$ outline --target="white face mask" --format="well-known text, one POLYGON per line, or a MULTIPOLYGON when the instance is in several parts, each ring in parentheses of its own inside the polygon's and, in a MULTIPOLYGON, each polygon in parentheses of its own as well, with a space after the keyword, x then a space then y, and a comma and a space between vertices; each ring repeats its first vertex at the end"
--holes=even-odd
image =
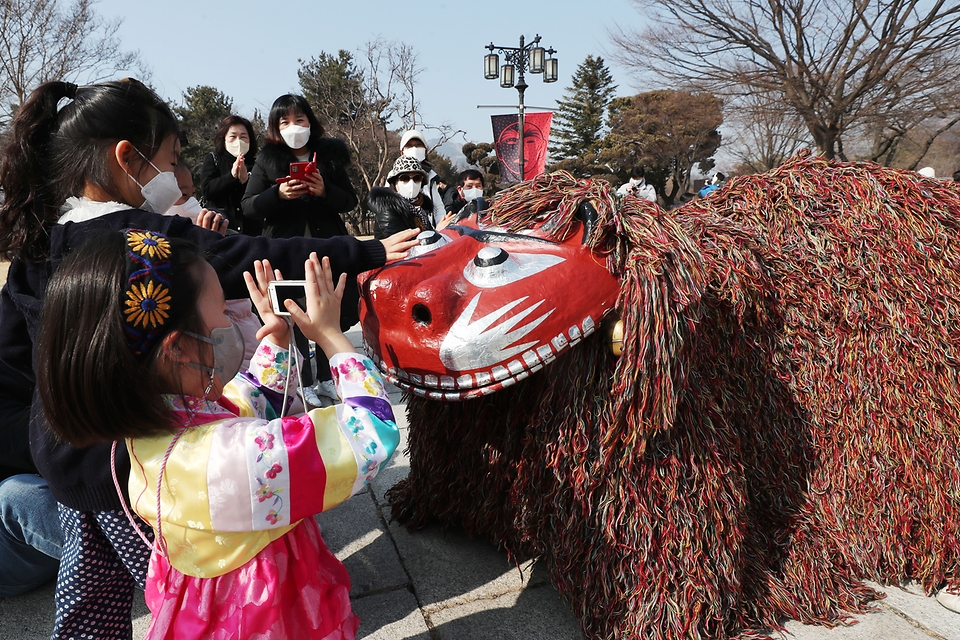
POLYGON ((468 188, 462 190, 463 198, 466 201, 470 201, 483 196, 483 190, 480 188, 468 188))
POLYGON ((141 185, 131 174, 127 174, 140 188, 145 201, 139 208, 156 213, 162 213, 168 211, 176 201, 181 198, 182 194, 174 172, 162 172, 138 150, 136 151, 159 173, 145 185, 141 185))
POLYGON ((290 125, 283 129, 280 133, 287 146, 294 150, 304 147, 309 142, 311 130, 309 128, 297 125, 290 125))
POLYGON ((641 184, 643 181, 643 179, 636 179, 632 178, 629 180, 630 184, 635 186, 641 184))
POLYGON ((174 205, 167 210, 166 215, 177 215, 189 218, 195 222, 202 209, 201 204, 193 197, 191 197, 181 205, 174 205))
POLYGON ((412 180, 404 182, 397 180, 396 187, 397 191, 400 195, 409 200, 414 200, 421 193, 422 185, 412 180))
POLYGON ((225 149, 232 155, 236 157, 246 153, 250 147, 249 143, 239 138, 229 141, 225 141, 225 149))
POLYGON ((426 157, 426 149, 423 147, 408 147, 403 150, 403 156, 410 157, 415 159, 419 162, 423 162, 426 157))

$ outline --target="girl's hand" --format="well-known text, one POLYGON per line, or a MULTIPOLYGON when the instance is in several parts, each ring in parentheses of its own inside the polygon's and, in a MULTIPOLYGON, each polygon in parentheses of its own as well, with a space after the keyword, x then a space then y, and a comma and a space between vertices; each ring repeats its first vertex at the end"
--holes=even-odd
POLYGON ((445 228, 453 221, 455 213, 448 213, 437 223, 436 228, 437 230, 441 230, 445 228))
POLYGON ((315 253, 311 253, 310 258, 305 264, 306 288, 306 300, 307 308, 305 313, 294 300, 285 300, 285 306, 306 337, 313 340, 329 359, 338 353, 355 351, 354 347, 340 329, 340 312, 341 302, 346 283, 346 274, 341 274, 336 286, 333 285, 332 274, 329 258, 325 257, 320 261, 315 253))
POLYGON ((293 200, 305 195, 308 193, 308 186, 303 182, 296 179, 292 179, 279 185, 279 194, 281 199, 286 200, 293 200))
POLYGON ((312 174, 306 178, 305 183, 311 194, 320 197, 325 197, 326 193, 324 181, 322 175, 318 172, 312 174))
POLYGON ((421 232, 417 229, 408 229, 396 233, 381 241, 386 251, 386 261, 397 260, 406 257, 407 251, 419 242, 414 238, 421 232))
POLYGON ((203 208, 198 215, 195 224, 202 227, 216 232, 225 235, 227 230, 228 222, 227 218, 218 212, 203 208))
POLYGON ((232 167, 231 172, 232 176, 237 179, 243 184, 247 182, 249 175, 248 171, 245 165, 244 155, 240 154, 237 158, 232 167))
POLYGON ((273 343, 284 348, 288 348, 290 326, 285 319, 274 314, 268 296, 268 285, 273 279, 282 280, 281 272, 272 270, 269 260, 258 260, 254 262, 255 277, 248 272, 244 272, 244 278, 251 300, 255 306, 263 324, 256 334, 258 340, 268 337, 273 343))

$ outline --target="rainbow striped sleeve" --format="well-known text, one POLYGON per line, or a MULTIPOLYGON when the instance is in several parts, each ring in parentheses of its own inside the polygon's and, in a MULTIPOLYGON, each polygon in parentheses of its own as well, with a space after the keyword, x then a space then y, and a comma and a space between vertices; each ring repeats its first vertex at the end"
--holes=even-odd
POLYGON ((217 478, 208 477, 211 508, 212 527, 221 531, 248 531, 282 527, 340 504, 363 488, 389 460, 399 445, 399 431, 379 374, 370 360, 358 354, 346 353, 331 358, 331 370, 344 403, 311 411, 305 415, 268 421, 251 420, 218 433, 210 450, 208 472, 217 478), (230 487, 230 495, 216 496, 218 486, 230 487), (235 507, 221 508, 234 501, 235 507))

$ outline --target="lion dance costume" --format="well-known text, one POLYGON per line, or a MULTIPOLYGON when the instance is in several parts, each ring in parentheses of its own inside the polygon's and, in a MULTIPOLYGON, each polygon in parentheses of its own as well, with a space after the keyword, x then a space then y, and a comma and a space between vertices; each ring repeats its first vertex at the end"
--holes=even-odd
POLYGON ((568 173, 544 175, 502 193, 492 207, 439 233, 427 231, 411 256, 374 272, 363 283, 362 324, 369 352, 391 380, 410 392, 410 473, 388 493, 394 518, 415 527, 434 520, 503 545, 515 559, 538 556, 590 639, 755 637, 791 618, 807 623, 840 624, 878 596, 862 580, 894 584, 913 578, 929 591, 958 583, 960 517, 960 190, 956 185, 870 164, 834 163, 802 154, 770 173, 736 178, 709 197, 668 212, 631 196, 620 200, 605 183, 574 180, 568 173), (622 354, 611 349, 611 327, 622 326, 622 354))

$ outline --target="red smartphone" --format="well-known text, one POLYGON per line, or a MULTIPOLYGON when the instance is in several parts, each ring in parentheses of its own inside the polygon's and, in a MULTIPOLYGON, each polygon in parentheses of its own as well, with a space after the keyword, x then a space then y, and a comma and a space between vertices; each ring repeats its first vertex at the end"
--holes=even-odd
POLYGON ((317 172, 316 163, 316 152, 312 161, 306 162, 294 162, 289 164, 289 175, 284 177, 279 178, 275 181, 280 184, 293 179, 303 180, 307 177, 317 172))

